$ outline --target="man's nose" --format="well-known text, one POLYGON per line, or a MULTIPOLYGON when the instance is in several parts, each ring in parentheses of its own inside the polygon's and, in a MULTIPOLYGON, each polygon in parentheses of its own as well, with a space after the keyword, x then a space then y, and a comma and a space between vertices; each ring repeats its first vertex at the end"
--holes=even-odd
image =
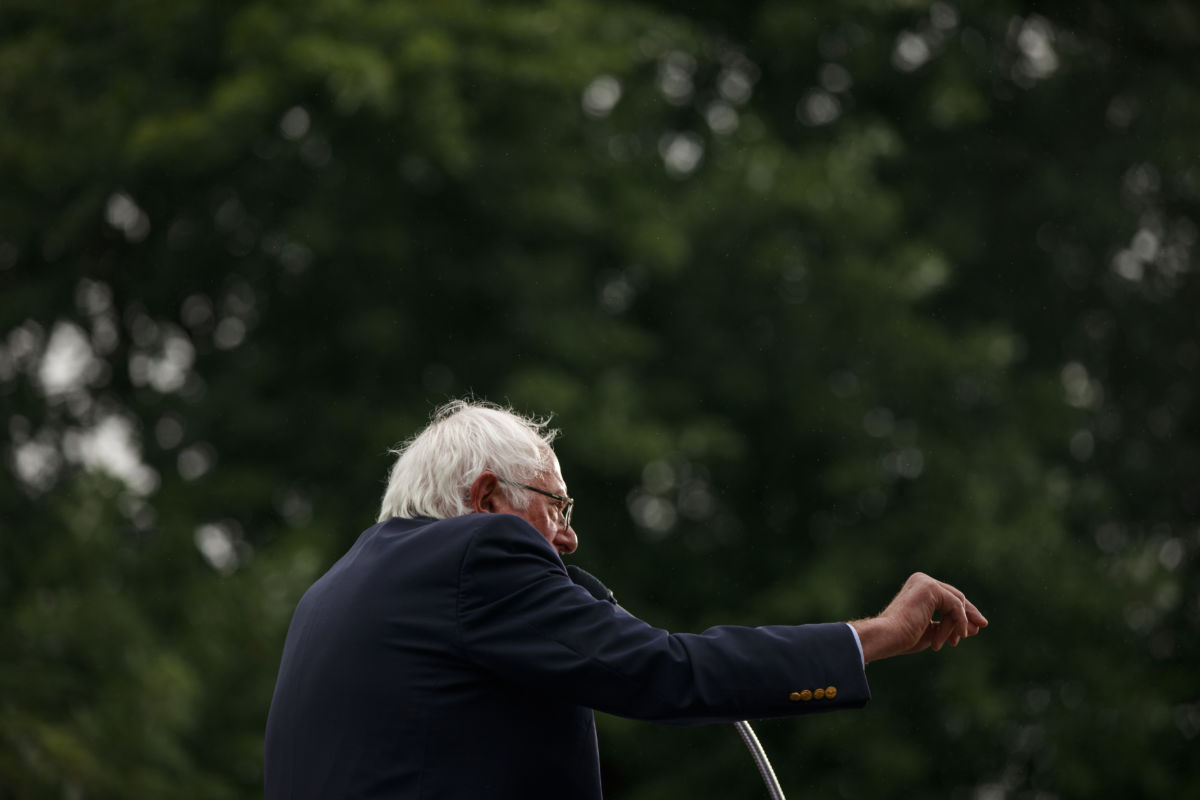
POLYGON ((564 529, 561 529, 557 535, 558 542, 566 554, 574 553, 578 546, 578 538, 572 526, 564 529))

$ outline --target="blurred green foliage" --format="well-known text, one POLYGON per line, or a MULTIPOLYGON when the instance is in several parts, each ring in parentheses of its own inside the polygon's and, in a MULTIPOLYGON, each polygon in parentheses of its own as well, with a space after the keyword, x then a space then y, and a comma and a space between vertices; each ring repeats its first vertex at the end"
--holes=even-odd
MULTIPOLYGON (((954 581, 980 604, 993 626, 961 649, 872 665, 873 704, 865 711, 760 726, 785 788, 797 795, 849 797, 1173 797, 1197 794, 1200 502, 1197 245, 1200 14, 1188 3, 857 2, 436 2, 345 0, 151 3, 7 0, 0 9, 0 443, 0 797, 259 797, 262 733, 285 628, 297 597, 373 519, 392 444, 418 431, 437 402, 471 393, 556 417, 564 473, 578 502, 579 562, 604 577, 627 606, 666 628, 844 619, 873 613, 916 568, 954 581)), ((607 797, 637 799, 764 795, 740 741, 727 727, 677 730, 600 718, 607 797)))

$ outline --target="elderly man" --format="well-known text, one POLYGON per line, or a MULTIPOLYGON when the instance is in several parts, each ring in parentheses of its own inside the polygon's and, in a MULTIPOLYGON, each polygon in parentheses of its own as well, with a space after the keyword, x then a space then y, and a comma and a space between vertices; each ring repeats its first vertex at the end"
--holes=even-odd
POLYGON ((874 659, 957 643, 988 623, 959 590, 921 574, 913 575, 879 617, 844 623, 758 627, 720 626, 698 634, 675 634, 653 627, 572 583, 562 561, 579 542, 571 523, 572 506, 546 424, 486 403, 457 401, 440 408, 427 428, 397 450, 379 519, 301 599, 289 629, 266 731, 266 798, 567 798, 586 800, 602 797, 592 709, 645 720, 693 723, 787 716, 861 706, 870 698, 863 665, 874 659))

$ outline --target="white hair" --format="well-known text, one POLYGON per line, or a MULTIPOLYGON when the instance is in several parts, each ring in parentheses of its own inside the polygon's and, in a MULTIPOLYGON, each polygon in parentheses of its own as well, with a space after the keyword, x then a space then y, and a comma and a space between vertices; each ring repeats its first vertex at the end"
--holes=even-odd
MULTIPOLYGON (((471 510, 468 504, 470 487, 481 472, 490 471, 504 479, 525 482, 554 469, 554 457, 551 445, 559 431, 548 428, 549 420, 523 416, 510 409, 483 401, 454 400, 436 409, 428 426, 418 434, 390 452, 397 456, 382 500, 379 517, 381 522, 394 517, 426 516, 440 519, 468 514, 471 510)), ((527 493, 514 491, 502 482, 500 488, 517 509, 525 508, 530 500, 527 493)))

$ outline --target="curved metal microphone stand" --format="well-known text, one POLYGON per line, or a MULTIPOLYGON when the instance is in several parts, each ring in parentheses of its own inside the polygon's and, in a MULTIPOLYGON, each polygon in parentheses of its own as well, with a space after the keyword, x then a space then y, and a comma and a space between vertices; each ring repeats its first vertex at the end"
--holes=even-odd
POLYGON ((751 754, 772 800, 785 800, 784 794, 765 751, 749 723, 745 721, 739 721, 734 724, 751 754))
MULTIPOLYGON (((786 800, 784 794, 764 749, 750 725, 748 721, 739 721, 734 724, 753 758, 772 800, 786 800)), ((584 588, 598 600, 610 603, 620 608, 612 591, 593 575, 574 565, 568 565, 566 569, 572 581, 584 588)))

